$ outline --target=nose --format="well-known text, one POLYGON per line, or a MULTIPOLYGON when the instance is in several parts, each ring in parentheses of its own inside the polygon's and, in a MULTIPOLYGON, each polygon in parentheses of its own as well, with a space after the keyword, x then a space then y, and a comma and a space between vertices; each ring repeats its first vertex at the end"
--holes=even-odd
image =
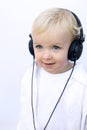
POLYGON ((47 60, 52 58, 52 52, 49 50, 45 50, 43 54, 43 59, 47 59, 47 60))

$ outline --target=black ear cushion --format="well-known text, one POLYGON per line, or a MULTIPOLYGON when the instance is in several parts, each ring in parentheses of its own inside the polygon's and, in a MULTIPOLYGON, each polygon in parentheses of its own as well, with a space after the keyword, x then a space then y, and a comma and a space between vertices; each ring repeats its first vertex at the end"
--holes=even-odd
POLYGON ((34 56, 34 52, 33 45, 33 41, 34 40, 30 39, 28 46, 30 54, 34 56))
POLYGON ((68 59, 72 61, 75 61, 79 59, 82 53, 83 47, 83 46, 80 40, 76 39, 71 43, 68 53, 68 59))

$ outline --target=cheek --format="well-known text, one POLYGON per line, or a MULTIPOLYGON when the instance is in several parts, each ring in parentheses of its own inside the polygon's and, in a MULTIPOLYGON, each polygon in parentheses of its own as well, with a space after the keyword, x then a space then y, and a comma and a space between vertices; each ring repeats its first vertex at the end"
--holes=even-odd
POLYGON ((35 51, 35 57, 38 62, 41 60, 41 54, 35 51))
POLYGON ((64 64, 68 61, 67 57, 61 57, 56 60, 59 65, 60 63, 60 65, 64 64))
POLYGON ((63 64, 67 62, 68 60, 68 55, 66 51, 65 53, 61 53, 57 55, 56 55, 55 59, 59 64, 63 64))

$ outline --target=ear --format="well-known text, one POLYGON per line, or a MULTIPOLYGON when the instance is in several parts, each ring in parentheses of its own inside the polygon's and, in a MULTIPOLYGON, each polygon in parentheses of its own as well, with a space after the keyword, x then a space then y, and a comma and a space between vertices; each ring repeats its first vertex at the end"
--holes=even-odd
POLYGON ((33 36, 29 35, 30 39, 28 45, 29 51, 32 56, 36 56, 34 54, 33 41, 32 37, 33 36))
POLYGON ((74 39, 70 46, 68 53, 68 59, 72 61, 75 61, 79 59, 82 53, 83 47, 83 46, 80 40, 79 39, 75 39, 75 41, 74 39))

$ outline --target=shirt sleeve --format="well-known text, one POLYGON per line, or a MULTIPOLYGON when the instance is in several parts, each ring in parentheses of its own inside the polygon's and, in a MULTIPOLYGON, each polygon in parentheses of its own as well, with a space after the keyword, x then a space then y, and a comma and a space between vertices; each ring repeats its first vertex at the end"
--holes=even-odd
POLYGON ((20 101, 20 110, 19 119, 17 127, 17 130, 26 130, 26 120, 25 122, 26 118, 26 111, 27 113, 26 108, 26 96, 25 98, 26 94, 25 96, 25 90, 22 84, 21 88, 20 101))
POLYGON ((84 95, 83 104, 82 117, 82 123, 81 130, 87 130, 87 85, 85 91, 84 95))
POLYGON ((29 78, 30 80, 29 76, 29 72, 27 73, 26 74, 23 78, 21 83, 20 98, 20 112, 19 119, 17 127, 17 130, 31 130, 32 129, 33 130, 32 119, 32 117, 31 112, 32 114, 30 105, 31 104, 30 101, 31 100, 30 95, 31 97, 30 92, 30 82, 29 78))

